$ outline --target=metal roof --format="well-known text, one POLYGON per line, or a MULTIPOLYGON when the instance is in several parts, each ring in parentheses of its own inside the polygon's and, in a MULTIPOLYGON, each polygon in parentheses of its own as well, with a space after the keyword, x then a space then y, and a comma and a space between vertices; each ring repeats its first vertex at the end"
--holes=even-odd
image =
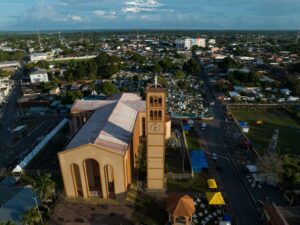
POLYGON ((146 105, 145 101, 142 101, 138 95, 125 93, 114 97, 116 100, 105 101, 103 100, 93 100, 89 101, 81 100, 77 100, 72 107, 72 112, 81 111, 95 111, 91 116, 76 134, 67 146, 68 149, 91 143, 103 148, 108 149, 123 155, 130 145, 135 122, 138 112, 142 112, 145 111, 146 105))

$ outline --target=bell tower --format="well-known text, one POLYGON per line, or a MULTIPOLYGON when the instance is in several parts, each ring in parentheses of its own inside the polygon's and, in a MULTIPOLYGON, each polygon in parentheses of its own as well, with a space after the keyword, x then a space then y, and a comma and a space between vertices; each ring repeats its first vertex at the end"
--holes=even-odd
POLYGON ((165 170, 165 143, 166 127, 165 123, 166 111, 166 89, 161 87, 157 85, 157 80, 155 77, 155 84, 147 88, 146 103, 146 128, 147 136, 146 140, 147 146, 147 189, 150 191, 165 191, 165 176, 164 178, 165 170))

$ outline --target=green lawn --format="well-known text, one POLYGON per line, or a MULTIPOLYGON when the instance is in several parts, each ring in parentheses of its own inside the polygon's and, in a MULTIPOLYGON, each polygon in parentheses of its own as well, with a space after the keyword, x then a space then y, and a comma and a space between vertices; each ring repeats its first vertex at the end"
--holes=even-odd
POLYGON ((198 134, 194 133, 196 132, 191 130, 190 132, 185 135, 187 143, 189 150, 201 149, 198 136, 196 135, 198 134))
POLYGON ((300 155, 300 125, 298 121, 289 114, 282 109, 246 109, 248 110, 240 109, 232 109, 230 110, 236 119, 240 121, 246 121, 250 127, 250 131, 247 135, 252 142, 254 143, 258 150, 264 150, 267 148, 272 135, 275 128, 279 129, 278 149, 279 149, 281 153, 286 154, 286 153, 300 155), (255 125, 258 120, 264 121, 262 125, 255 125))
POLYGON ((167 182, 167 191, 170 192, 203 192, 208 191, 207 179, 211 178, 211 177, 208 172, 203 172, 199 174, 195 174, 195 175, 194 179, 182 180, 174 180, 168 179, 167 182))

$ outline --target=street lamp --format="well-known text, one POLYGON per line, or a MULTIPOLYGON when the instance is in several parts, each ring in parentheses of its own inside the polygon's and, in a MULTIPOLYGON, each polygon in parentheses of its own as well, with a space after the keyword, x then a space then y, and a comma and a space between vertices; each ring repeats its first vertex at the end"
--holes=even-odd
POLYGON ((36 207, 37 207, 40 218, 42 225, 43 223, 42 216, 40 210, 39 211, 39 206, 37 200, 37 198, 35 197, 32 198, 35 200, 36 207))

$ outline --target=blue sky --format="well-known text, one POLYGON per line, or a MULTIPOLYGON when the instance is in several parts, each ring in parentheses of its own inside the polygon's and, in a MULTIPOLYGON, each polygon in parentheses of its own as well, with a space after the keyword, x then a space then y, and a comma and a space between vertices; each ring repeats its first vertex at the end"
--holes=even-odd
POLYGON ((54 29, 58 30, 71 29, 162 29, 168 28, 173 29, 295 29, 300 30, 300 0, 129 0, 125 1, 121 0, 0 0, 0 30, 49 30, 54 29))

